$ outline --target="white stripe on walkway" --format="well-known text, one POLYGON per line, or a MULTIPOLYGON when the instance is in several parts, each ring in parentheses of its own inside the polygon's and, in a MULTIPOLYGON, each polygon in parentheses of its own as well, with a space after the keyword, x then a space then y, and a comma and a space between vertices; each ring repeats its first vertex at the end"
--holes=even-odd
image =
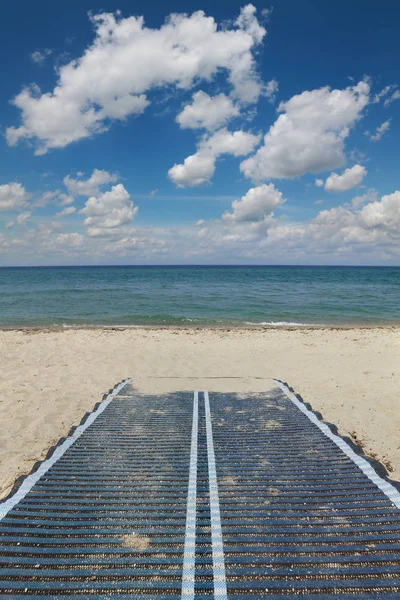
POLYGON ((66 451, 82 434, 106 408, 117 394, 122 390, 124 386, 131 382, 126 380, 116 386, 103 402, 101 402, 97 409, 90 414, 85 423, 77 427, 73 434, 64 441, 61 445, 56 448, 50 458, 42 462, 41 466, 33 473, 25 478, 23 482, 16 492, 10 498, 0 505, 0 520, 4 518, 9 511, 23 498, 25 497, 35 484, 61 457, 66 451))
POLYGON ((227 600, 227 592, 225 568, 224 557, 219 500, 215 458, 211 420, 209 398, 209 394, 205 390, 204 395, 205 406, 206 428, 209 481, 210 505, 212 544, 214 591, 214 600, 227 600))
POLYGON ((198 445, 198 391, 194 393, 192 431, 190 458, 186 521, 182 578, 182 586, 181 597, 186 600, 190 600, 194 598, 195 577, 195 554, 196 532, 197 488, 197 467, 198 445))
POLYGON ((364 473, 392 502, 396 506, 400 509, 400 494, 395 487, 378 475, 369 462, 354 452, 348 443, 340 437, 334 434, 326 424, 319 420, 317 416, 302 403, 296 397, 286 386, 278 380, 274 380, 280 388, 293 403, 329 438, 361 469, 364 473))

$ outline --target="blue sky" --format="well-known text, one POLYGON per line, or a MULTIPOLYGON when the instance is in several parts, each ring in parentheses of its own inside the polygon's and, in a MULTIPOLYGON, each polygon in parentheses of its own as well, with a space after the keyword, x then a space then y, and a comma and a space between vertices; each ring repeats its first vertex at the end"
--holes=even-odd
POLYGON ((2 86, 0 92, 2 135, 0 139, 0 264, 160 264, 195 263, 328 264, 399 264, 400 194, 398 141, 400 129, 400 72, 398 31, 399 7, 393 0, 323 3, 280 0, 273 5, 232 2, 182 2, 158 3, 106 1, 99 6, 74 0, 66 4, 39 2, 7 3, 0 8, 2 86))

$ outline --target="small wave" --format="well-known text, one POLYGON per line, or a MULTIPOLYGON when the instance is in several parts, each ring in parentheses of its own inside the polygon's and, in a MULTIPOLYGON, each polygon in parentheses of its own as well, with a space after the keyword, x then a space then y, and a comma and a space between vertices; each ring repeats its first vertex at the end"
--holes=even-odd
POLYGON ((120 329, 131 328, 139 328, 143 326, 136 324, 101 324, 103 323, 95 324, 89 324, 85 323, 79 324, 69 324, 63 323, 62 326, 65 329, 100 329, 98 328, 105 329, 117 329, 122 328, 120 329))
POLYGON ((105 329, 110 328, 130 328, 153 327, 171 327, 184 325, 190 323, 202 325, 202 324, 206 325, 214 322, 214 321, 197 318, 182 317, 180 318, 174 317, 166 318, 150 315, 148 315, 146 319, 140 318, 138 322, 134 323, 106 323, 98 322, 64 323, 60 326, 65 329, 96 329, 101 328, 105 329))
MULTIPOLYGON (((207 326, 217 325, 222 326, 231 326, 235 325, 240 327, 240 321, 233 323, 230 321, 206 321, 199 319, 183 318, 176 321, 169 322, 165 319, 162 323, 156 321, 144 323, 129 324, 81 323, 63 323, 62 328, 67 329, 122 329, 148 327, 174 327, 188 323, 195 323, 200 326, 202 325, 207 326)), ((284 321, 263 321, 259 322, 243 321, 242 325, 253 326, 276 327, 320 327, 324 324, 284 321)), ((55 324, 54 327, 60 326, 55 324)))
POLYGON ((316 327, 321 326, 321 324, 313 323, 294 322, 286 321, 264 321, 262 322, 246 322, 247 325, 258 326, 284 327, 316 327))

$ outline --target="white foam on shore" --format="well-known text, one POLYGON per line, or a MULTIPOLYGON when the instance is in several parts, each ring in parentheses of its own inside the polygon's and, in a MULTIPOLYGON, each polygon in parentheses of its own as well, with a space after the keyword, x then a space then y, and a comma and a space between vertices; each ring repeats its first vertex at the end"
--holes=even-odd
POLYGON ((247 325, 258 326, 284 327, 292 326, 295 327, 319 327, 324 326, 323 324, 311 323, 296 322, 282 321, 264 321, 262 322, 246 322, 247 325))
POLYGON ((135 324, 114 324, 116 325, 108 324, 64 324, 61 326, 65 329, 100 329, 98 328, 105 329, 113 329, 118 328, 116 329, 133 328, 139 328, 143 326, 135 324))
MULTIPOLYGON (((122 329, 151 327, 163 327, 167 328, 180 327, 184 326, 186 322, 194 323, 199 326, 234 327, 239 327, 242 325, 248 326, 291 327, 325 327, 330 325, 319 323, 292 322, 290 321, 272 321, 252 322, 246 321, 241 323, 239 322, 231 322, 203 323, 195 319, 189 319, 189 318, 179 323, 166 323, 162 324, 158 323, 134 324, 63 324, 62 329, 122 329)), ((55 329, 58 325, 54 325, 55 329)))

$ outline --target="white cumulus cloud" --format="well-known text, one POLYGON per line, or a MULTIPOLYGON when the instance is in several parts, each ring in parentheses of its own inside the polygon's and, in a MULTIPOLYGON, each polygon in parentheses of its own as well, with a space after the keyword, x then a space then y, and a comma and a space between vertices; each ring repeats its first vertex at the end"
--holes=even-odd
POLYGON ((186 158, 183 164, 175 164, 168 172, 169 178, 179 187, 200 185, 211 180, 215 170, 215 162, 220 155, 227 154, 235 156, 244 156, 250 153, 259 142, 259 136, 239 130, 232 133, 224 128, 211 135, 203 137, 199 145, 196 153, 186 158))
POLYGON ((195 154, 190 156, 185 159, 183 164, 176 164, 168 170, 168 177, 179 187, 192 186, 197 186, 209 181, 213 175, 215 170, 215 163, 216 157, 210 153, 203 153, 199 151, 195 154))
POLYGON ((325 190, 329 192, 340 193, 358 186, 366 175, 367 171, 364 166, 357 164, 352 167, 345 170, 341 176, 334 172, 326 179, 325 186, 325 190))
POLYGON ((0 211, 5 211, 18 210, 23 209, 26 204, 27 198, 28 200, 28 195, 24 187, 19 183, 7 183, 9 184, 0 185, 0 211))
POLYGON ((389 230, 397 230, 398 237, 400 237, 400 191, 396 191, 393 193, 382 197, 380 201, 376 201, 365 205, 360 212, 361 219, 364 225, 369 228, 377 228, 389 230))
MULTIPOLYGON (((348 253, 352 247, 356 249, 362 248, 372 252, 375 246, 385 248, 391 252, 397 250, 400 239, 400 192, 396 191, 392 194, 384 196, 379 200, 370 202, 361 208, 345 206, 340 206, 327 210, 321 211, 314 219, 307 223, 297 224, 296 233, 292 233, 292 239, 294 243, 298 242, 300 236, 306 243, 305 249, 308 253, 314 251, 323 252, 344 250, 348 253)), ((290 241, 290 234, 286 239, 290 241)), ((278 229, 282 226, 278 225, 278 229)))
POLYGON ((84 208, 79 212, 86 216, 84 223, 88 230, 88 235, 93 237, 107 235, 112 230, 117 229, 132 222, 138 210, 130 199, 130 194, 122 184, 117 184, 108 191, 95 197, 90 197, 86 202, 84 208))
MULTIPOLYGON (((97 195, 103 186, 117 181, 117 174, 112 174, 104 170, 94 169, 92 175, 87 179, 75 179, 69 176, 66 176, 63 181, 69 192, 72 196, 93 196, 97 195)), ((63 203, 68 203, 65 198, 63 198, 63 203)))
MULTIPOLYGON (((227 232, 223 238, 226 252, 234 252, 241 248, 241 254, 249 257, 275 254, 278 246, 280 258, 301 260, 310 256, 317 258, 330 256, 335 257, 358 258, 365 261, 365 256, 390 258, 399 257, 400 227, 400 191, 394 193, 360 206, 341 205, 328 210, 321 210, 316 217, 307 222, 283 222, 279 219, 272 217, 256 222, 231 223, 235 226, 235 234, 227 232)), ((209 236, 206 241, 209 248, 213 248, 213 239, 209 236)), ((218 247, 218 240, 214 240, 214 247, 218 247)), ((225 227, 229 226, 229 221, 224 220, 225 227)))
POLYGON ((227 95, 221 93, 213 97, 203 91, 199 91, 194 94, 192 103, 185 106, 181 113, 178 114, 176 120, 182 128, 191 128, 189 129, 203 128, 212 131, 222 126, 230 119, 239 115, 239 109, 227 95))
POLYGON ((257 181, 273 178, 295 178, 308 172, 317 173, 340 166, 345 163, 344 140, 349 134, 349 130, 361 116, 363 111, 369 100, 369 83, 362 81, 355 86, 350 86, 342 90, 325 87, 311 91, 305 91, 280 104, 278 109, 281 114, 264 137, 264 145, 251 157, 242 162, 241 169, 245 176, 257 181))
POLYGON ((241 9, 240 15, 231 28, 219 28, 215 20, 200 10, 191 14, 172 14, 159 29, 145 27, 143 16, 122 18, 119 14, 103 13, 91 16, 96 38, 82 56, 59 68, 57 84, 51 92, 42 92, 36 84, 24 89, 13 99, 13 103, 21 112, 21 126, 7 128, 7 142, 14 146, 22 139, 34 140, 37 154, 43 154, 52 148, 61 148, 73 142, 106 131, 113 119, 122 120, 130 115, 141 114, 150 103, 145 94, 154 89, 174 86, 178 89, 189 89, 202 80, 209 82, 218 74, 225 73, 231 86, 233 97, 248 103, 257 101, 263 87, 257 74, 253 51, 267 33, 257 20, 255 7, 250 4, 241 9))
POLYGON ((225 212, 222 218, 226 221, 243 222, 249 222, 260 221, 272 215, 277 206, 283 203, 284 200, 281 192, 275 188, 273 184, 264 184, 250 189, 240 200, 236 200, 232 202, 232 212, 225 212))

